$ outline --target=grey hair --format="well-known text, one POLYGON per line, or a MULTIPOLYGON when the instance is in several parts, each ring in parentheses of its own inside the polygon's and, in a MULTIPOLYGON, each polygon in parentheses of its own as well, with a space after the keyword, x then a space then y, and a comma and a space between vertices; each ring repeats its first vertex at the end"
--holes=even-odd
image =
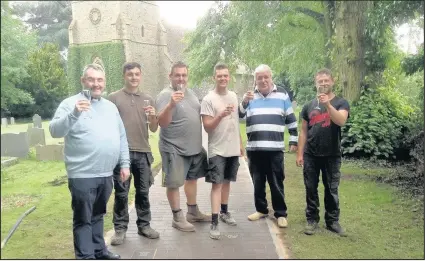
POLYGON ((257 73, 262 72, 270 72, 270 73, 272 77, 272 71, 270 67, 268 65, 264 64, 260 64, 255 70, 254 72, 254 76, 256 76, 257 73))
POLYGON ((93 69, 97 71, 101 71, 104 75, 105 73, 104 69, 101 65, 94 63, 93 64, 89 64, 85 66, 83 70, 82 75, 84 77, 86 76, 87 72, 89 69, 93 69))

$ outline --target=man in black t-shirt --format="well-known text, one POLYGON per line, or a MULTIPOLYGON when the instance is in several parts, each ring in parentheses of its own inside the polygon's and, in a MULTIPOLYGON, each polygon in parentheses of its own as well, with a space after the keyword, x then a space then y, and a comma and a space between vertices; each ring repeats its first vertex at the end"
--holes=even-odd
POLYGON ((304 183, 306 188, 306 200, 307 204, 306 211, 307 224, 304 233, 308 235, 313 235, 318 227, 319 218, 319 206, 318 187, 320 172, 322 172, 322 178, 325 191, 325 220, 327 229, 340 235, 345 236, 344 230, 340 226, 339 222, 340 208, 339 210, 338 188, 340 180, 341 152, 341 127, 346 123, 349 113, 349 103, 344 99, 335 95, 332 90, 334 83, 331 71, 327 69, 322 69, 315 74, 315 84, 318 91, 317 99, 315 99, 305 105, 301 111, 302 123, 301 132, 299 138, 299 147, 296 162, 297 166, 303 166, 304 183))

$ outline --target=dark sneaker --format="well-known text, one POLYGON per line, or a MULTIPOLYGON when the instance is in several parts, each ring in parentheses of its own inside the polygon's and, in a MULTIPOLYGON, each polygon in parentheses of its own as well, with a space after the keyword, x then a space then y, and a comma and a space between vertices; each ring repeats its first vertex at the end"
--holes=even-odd
POLYGON ((314 235, 318 227, 318 223, 314 221, 309 221, 306 226, 304 232, 307 235, 314 235))
POLYGON ((143 227, 138 227, 138 234, 146 237, 150 239, 155 239, 159 238, 159 233, 153 229, 148 225, 143 227))
POLYGON ((236 222, 234 218, 233 218, 229 212, 225 213, 220 213, 220 215, 219 216, 221 221, 229 225, 236 226, 236 222))
POLYGON ((209 235, 210 233, 210 238, 217 240, 220 238, 220 232, 218 228, 218 225, 216 224, 211 224, 210 230, 209 235))
POLYGON ((330 224, 328 224, 326 225, 326 229, 327 229, 332 232, 336 233, 342 237, 346 237, 347 236, 344 230, 340 225, 338 222, 334 222, 330 224))
POLYGON ((111 241, 111 245, 119 245, 123 244, 126 233, 127 232, 121 231, 116 231, 114 235, 112 236, 111 241))

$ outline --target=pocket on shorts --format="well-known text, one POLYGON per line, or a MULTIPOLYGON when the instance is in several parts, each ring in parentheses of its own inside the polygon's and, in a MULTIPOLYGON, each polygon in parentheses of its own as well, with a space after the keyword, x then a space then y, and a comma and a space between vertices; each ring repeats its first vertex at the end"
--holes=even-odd
POLYGON ((208 163, 208 167, 206 169, 205 181, 208 182, 216 183, 219 180, 217 180, 219 177, 218 167, 217 164, 213 163, 214 164, 208 163))

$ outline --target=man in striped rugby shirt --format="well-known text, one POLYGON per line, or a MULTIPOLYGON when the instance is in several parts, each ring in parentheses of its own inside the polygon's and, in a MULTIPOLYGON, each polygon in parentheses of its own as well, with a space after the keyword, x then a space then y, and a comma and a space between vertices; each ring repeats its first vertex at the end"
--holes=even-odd
POLYGON ((255 69, 255 81, 256 85, 254 91, 248 91, 244 96, 243 100, 239 106, 239 115, 241 118, 246 116, 246 130, 248 139, 246 148, 249 168, 254 185, 254 194, 256 213, 249 215, 248 220, 254 221, 267 216, 268 212, 265 185, 267 179, 271 192, 272 204, 277 222, 278 226, 284 228, 288 225, 287 218, 287 208, 284 197, 284 187, 283 182, 285 177, 283 168, 284 150, 284 135, 285 127, 287 127, 290 134, 289 144, 291 153, 297 150, 298 135, 297 128, 297 122, 288 93, 282 88, 278 87, 273 83, 271 69, 269 66, 262 64, 255 69))

